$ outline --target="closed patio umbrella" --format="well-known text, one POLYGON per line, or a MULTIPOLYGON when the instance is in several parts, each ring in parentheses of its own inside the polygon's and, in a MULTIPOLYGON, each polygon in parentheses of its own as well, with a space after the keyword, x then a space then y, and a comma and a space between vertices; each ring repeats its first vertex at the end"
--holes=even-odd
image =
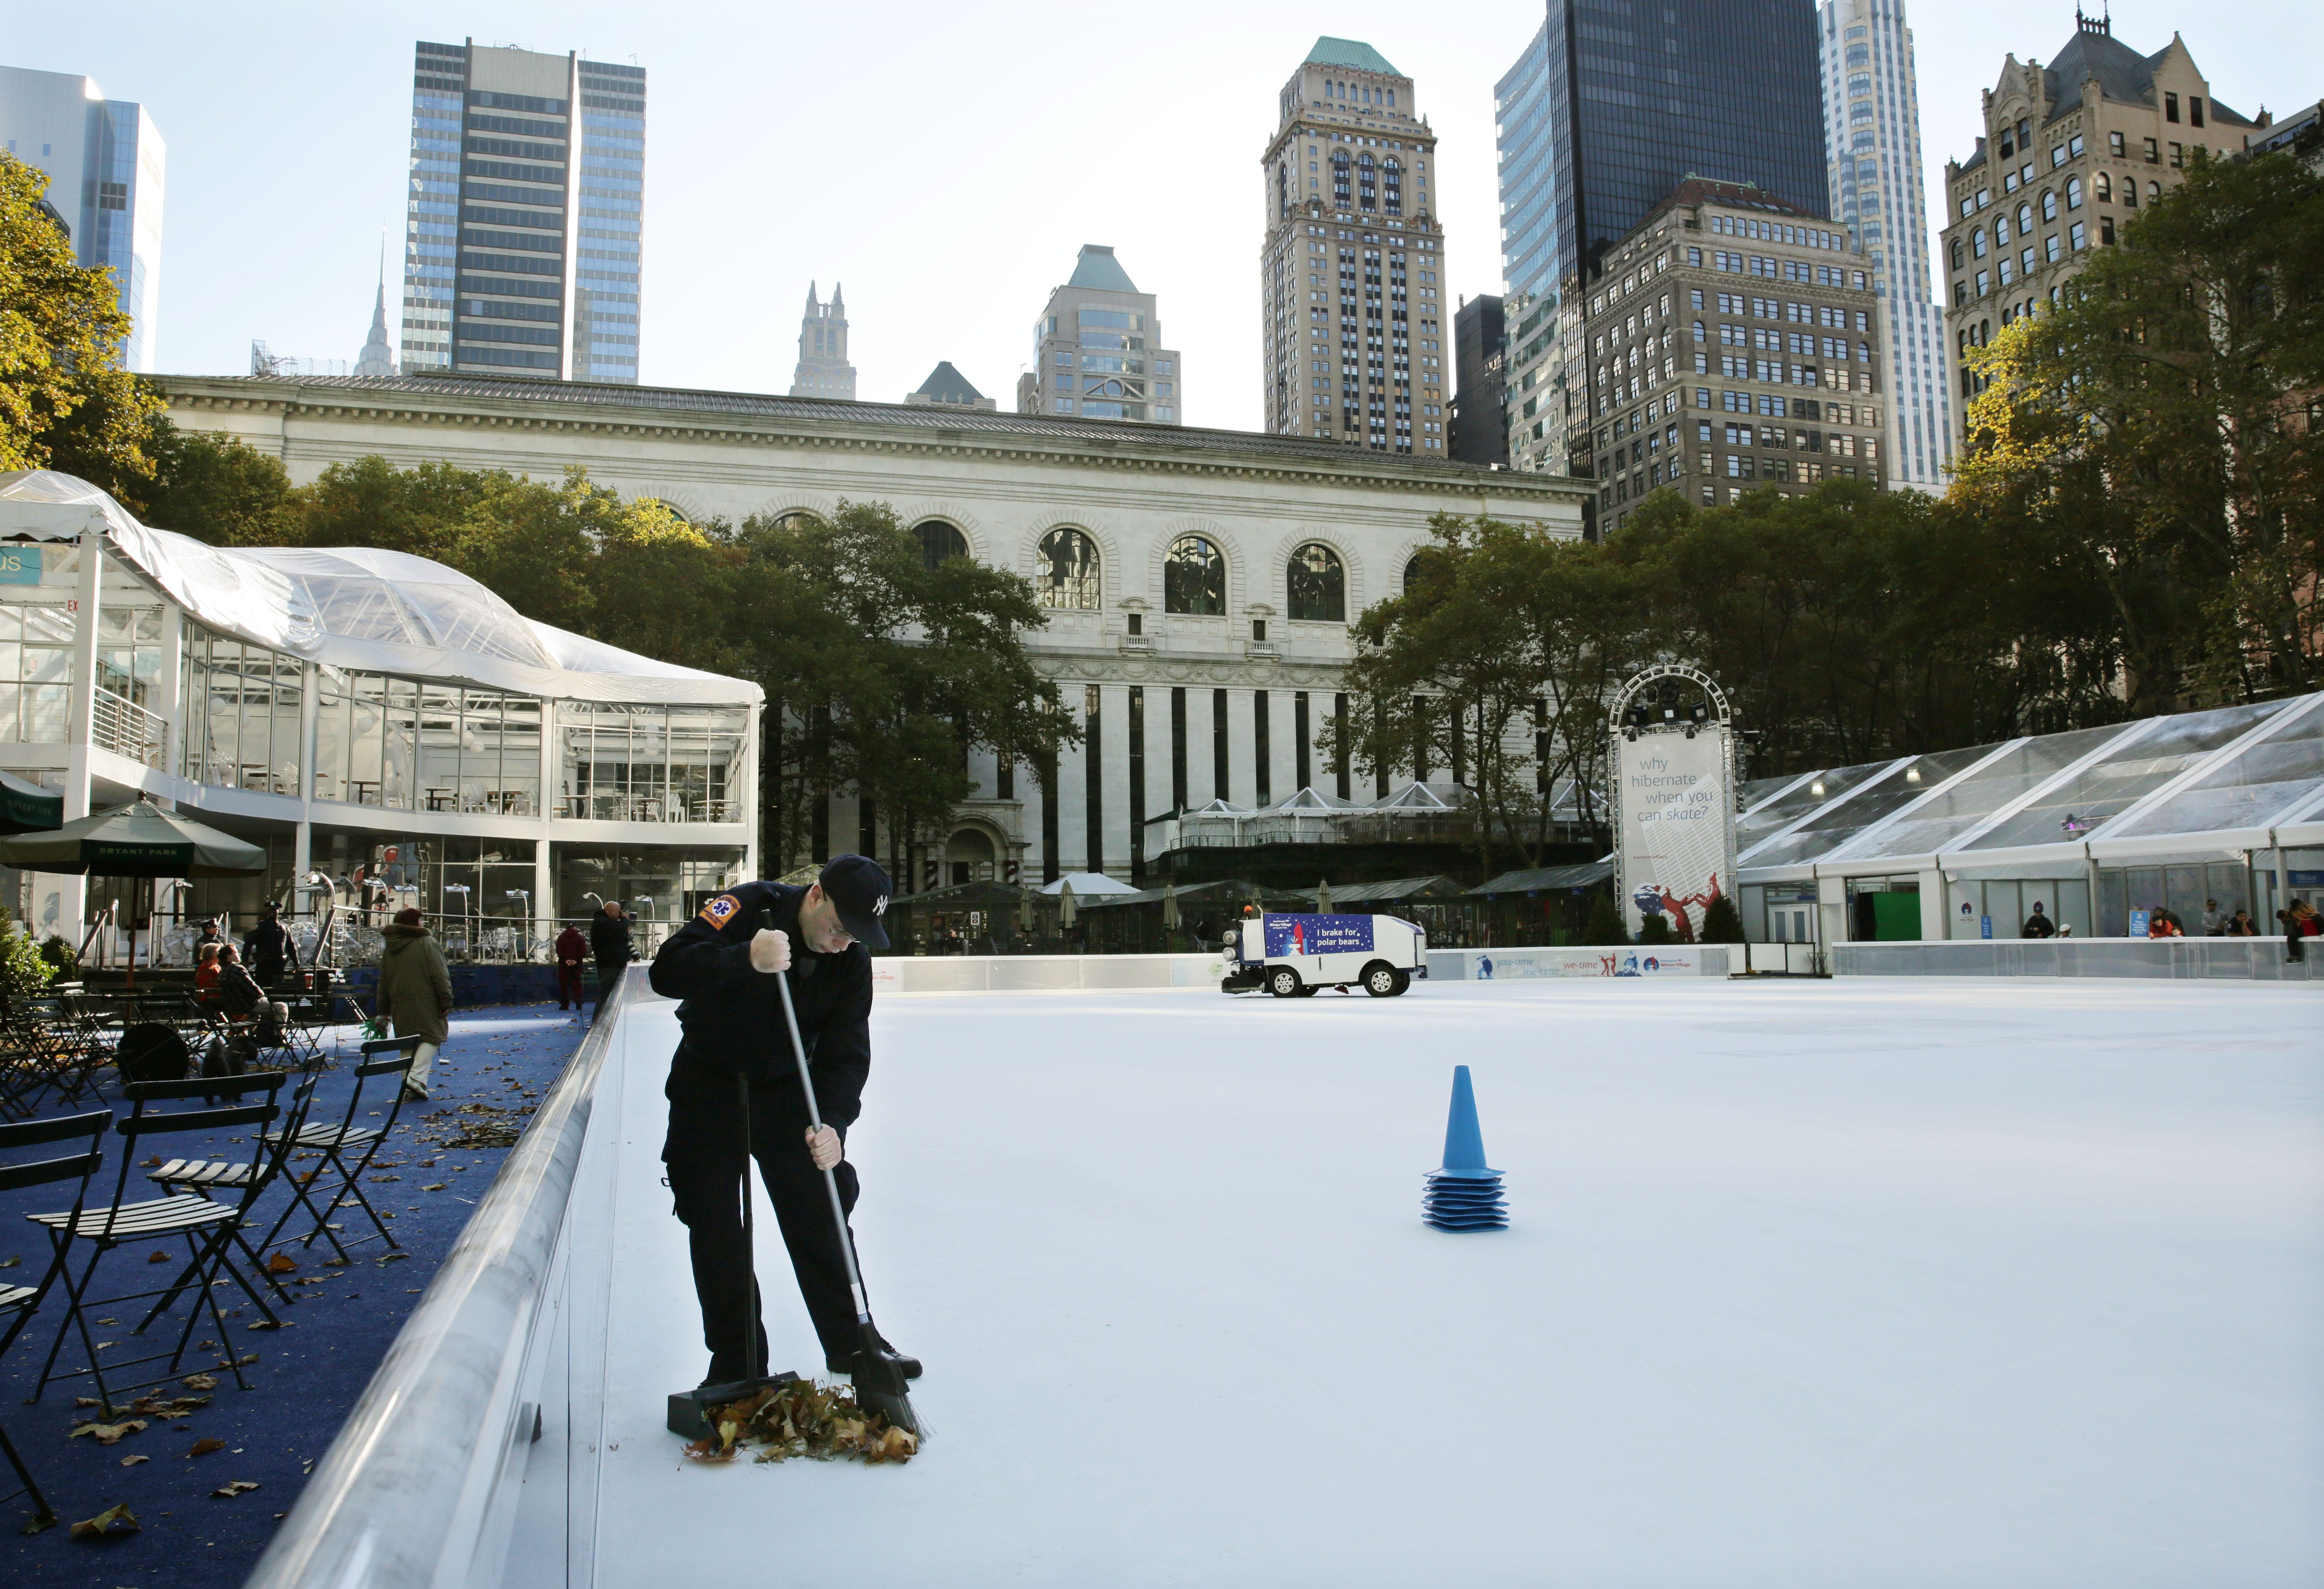
POLYGON ((1181 917, 1175 884, 1166 886, 1161 905, 1161 923, 1167 930, 1176 931, 1181 923, 1181 917))
POLYGON ((1074 893, 1069 880, 1060 891, 1058 921, 1061 929, 1069 928, 1074 924, 1076 914, 1074 893))
MULTIPOLYGON (((22 833, 0 840, 0 864, 42 872, 141 877, 149 881, 158 877, 209 877, 263 875, 267 864, 265 852, 258 847, 142 799, 129 805, 94 814, 45 831, 22 833)), ((136 914, 132 911, 129 981, 134 986, 136 914)))
POLYGON ((1328 880, 1319 880, 1316 900, 1316 913, 1320 914, 1333 914, 1333 907, 1328 880))

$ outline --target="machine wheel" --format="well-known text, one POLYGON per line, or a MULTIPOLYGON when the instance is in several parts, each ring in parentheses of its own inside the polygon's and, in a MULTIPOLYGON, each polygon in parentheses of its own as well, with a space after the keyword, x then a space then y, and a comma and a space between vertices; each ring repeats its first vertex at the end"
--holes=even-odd
POLYGON ((1277 997, 1291 997, 1299 996, 1303 991, 1302 980, 1296 970, 1288 967, 1278 967, 1268 973, 1267 986, 1271 995, 1277 997))
POLYGON ((1385 963, 1376 961, 1367 967, 1362 975, 1362 984, 1368 995, 1376 997, 1393 997, 1403 992, 1407 980, 1399 971, 1385 963))
POLYGON ((1303 984, 1298 990, 1298 996, 1304 997, 1314 996, 1322 990, 1322 985, 1318 984, 1310 985, 1303 984))
POLYGON ((1398 969, 1394 971, 1394 983, 1391 997, 1400 997, 1407 991, 1411 984, 1411 976, 1407 970, 1398 969))

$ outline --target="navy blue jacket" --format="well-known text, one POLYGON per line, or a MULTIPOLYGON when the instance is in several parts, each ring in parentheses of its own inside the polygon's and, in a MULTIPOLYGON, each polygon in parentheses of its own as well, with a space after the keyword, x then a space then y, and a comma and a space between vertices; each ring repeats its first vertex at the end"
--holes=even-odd
POLYGON ((659 948, 649 975, 654 991, 681 1001, 678 1015, 684 1034, 675 1062, 750 1076, 754 1088, 797 1096, 797 1071, 773 978, 751 969, 748 947, 770 908, 775 927, 789 934, 793 959, 788 978, 822 1116, 841 1128, 856 1120, 870 1062, 868 1022, 872 998, 869 952, 858 943, 835 955, 812 954, 800 942, 798 914, 807 888, 769 882, 750 882, 715 897, 659 948))

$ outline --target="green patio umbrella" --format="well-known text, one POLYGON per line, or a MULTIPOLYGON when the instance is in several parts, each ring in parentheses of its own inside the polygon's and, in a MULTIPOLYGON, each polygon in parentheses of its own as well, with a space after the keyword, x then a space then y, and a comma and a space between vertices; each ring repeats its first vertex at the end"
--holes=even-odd
POLYGON ((25 781, 0 770, 0 832, 8 834, 57 829, 62 822, 62 797, 60 793, 25 781))
MULTIPOLYGON (((142 799, 130 805, 92 814, 46 831, 23 833, 0 840, 0 863, 34 871, 139 877, 150 881, 159 877, 208 877, 259 875, 265 871, 268 860, 263 849, 142 799)), ((129 978, 134 987, 136 918, 133 910, 129 978)))

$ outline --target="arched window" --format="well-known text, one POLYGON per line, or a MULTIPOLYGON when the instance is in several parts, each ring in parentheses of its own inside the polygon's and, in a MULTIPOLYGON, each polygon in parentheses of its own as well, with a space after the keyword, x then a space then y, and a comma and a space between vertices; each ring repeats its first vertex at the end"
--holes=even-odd
POLYGON ((1424 583, 1431 559, 1431 550, 1425 548, 1415 553, 1407 561, 1403 573, 1403 593, 1408 596, 1414 594, 1424 583))
POLYGON ((914 532, 920 545, 925 566, 932 571, 941 563, 951 558, 967 556, 969 549, 964 537, 958 528, 944 521, 932 519, 917 526, 914 532))
POLYGON ((2023 236, 2030 234, 2033 225, 2033 213, 2031 204, 2020 203, 2017 213, 2017 224, 2019 234, 2023 236))
POLYGON ((1377 171, 1372 156, 1366 152, 1358 161, 1358 174, 1360 207, 1370 210, 1377 207, 1376 191, 1377 171))
POLYGON ((2068 179, 2065 190, 2067 209, 2071 210, 2081 208, 2083 201, 2082 183, 2080 176, 2070 176, 2068 179))
POLYGON ((2057 197, 2054 190, 2045 188, 2041 195, 2041 205, 2042 217, 2044 222, 2054 222, 2057 217, 2058 208, 2057 197))
POLYGON ((1962 240, 1957 237, 1951 242, 1950 250, 1952 268, 1958 270, 1963 268, 1965 254, 1962 240))
POLYGON ((2101 202, 2111 202, 2113 197, 2112 179, 2110 174, 2102 170, 2095 175, 2095 197, 2101 202))
POLYGON ((2159 198, 2159 182, 2151 179, 2147 185, 2147 194, 2150 203, 2159 198))
POLYGON ((1289 619, 1298 621, 1345 622, 1345 574, 1341 558, 1330 548, 1319 543, 1307 543, 1292 553, 1287 570, 1287 601, 1289 619))
POLYGON ((1204 537, 1188 535, 1174 540, 1166 556, 1164 571, 1165 612, 1199 616, 1222 616, 1224 610, 1224 561, 1217 548, 1204 537))
POLYGON ((1039 545, 1036 582, 1038 604, 1050 609, 1094 610, 1100 606, 1100 565, 1096 548, 1091 537, 1076 528, 1060 528, 1047 533, 1039 545))
POLYGON ((2005 216, 1997 217, 1994 226, 1994 240, 1997 245, 2006 247, 2009 242, 2010 227, 2008 219, 2005 216))
POLYGON ((1699 343, 1707 342, 1707 335, 1704 323, 1699 320, 1692 322, 1693 339, 1699 343))
POLYGON ((1971 236, 1971 252, 1974 257, 1981 259, 1986 257, 1987 252, 1987 234, 1982 227, 1973 230, 1971 236))
POLYGON ((1344 208, 1349 206, 1351 195, 1351 163, 1345 152, 1336 152, 1333 158, 1334 186, 1334 202, 1336 207, 1344 208))
POLYGON ((1384 203, 1387 212, 1393 215, 1401 214, 1401 171, 1399 164, 1394 158, 1388 158, 1383 164, 1384 203))

